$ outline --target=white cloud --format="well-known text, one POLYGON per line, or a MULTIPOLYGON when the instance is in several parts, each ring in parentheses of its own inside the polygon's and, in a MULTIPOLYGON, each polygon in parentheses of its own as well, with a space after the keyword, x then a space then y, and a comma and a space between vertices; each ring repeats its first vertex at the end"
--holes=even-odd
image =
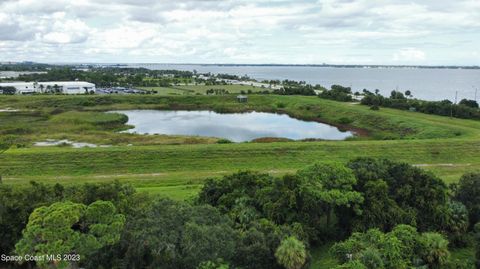
POLYGON ((430 0, 414 0, 406 2, 401 0, 317 0, 276 1, 262 0, 82 0, 52 0, 46 1, 28 0, 0 1, 0 60, 32 60, 53 61, 50 57, 62 61, 155 62, 294 63, 364 63, 478 64, 478 57, 469 57, 480 42, 480 2, 469 0, 450 2, 430 0))
POLYGON ((423 61, 427 58, 425 52, 415 48, 406 48, 394 53, 393 58, 394 61, 409 62, 416 62, 423 61))

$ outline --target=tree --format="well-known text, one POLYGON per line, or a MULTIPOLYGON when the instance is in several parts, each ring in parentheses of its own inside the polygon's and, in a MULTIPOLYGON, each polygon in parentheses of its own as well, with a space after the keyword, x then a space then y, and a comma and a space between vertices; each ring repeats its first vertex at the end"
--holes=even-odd
POLYGON ((302 186, 301 192, 308 194, 313 199, 317 200, 327 216, 327 226, 330 226, 332 217, 334 213, 334 209, 338 207, 352 207, 359 215, 361 212, 359 206, 364 200, 362 194, 353 190, 353 187, 357 182, 352 170, 340 164, 326 164, 318 163, 301 170, 298 173, 299 177, 305 180, 302 186))
POLYGON ((480 269, 480 222, 474 226, 474 230, 475 248, 476 252, 475 255, 476 259, 476 263, 475 264, 477 269, 480 269))
POLYGON ((474 100, 463 99, 458 103, 461 105, 462 105, 473 108, 479 108, 479 104, 474 100))
POLYGON ((391 99, 405 99, 405 97, 403 93, 399 91, 395 91, 395 90, 391 92, 390 100, 391 99))
MULTIPOLYGON (((392 224, 404 223, 415 224, 420 231, 422 231, 441 228, 441 224, 438 220, 443 214, 448 200, 447 187, 443 181, 432 174, 418 168, 405 163, 399 163, 382 159, 360 158, 351 161, 348 165, 354 172, 359 182, 354 189, 373 198, 380 199, 389 204, 389 208, 383 207, 380 203, 370 202, 366 203, 367 214, 375 216, 374 221, 386 221, 380 224, 387 229, 391 228, 392 224), (382 183, 378 181, 384 181, 387 185, 387 196, 381 194, 382 190, 382 183)), ((368 228, 368 220, 365 220, 364 226, 368 228)))
POLYGON ((409 225, 401 224, 395 227, 394 227, 391 233, 394 236, 401 242, 401 253, 403 258, 407 260, 414 256, 417 248, 418 233, 416 228, 409 225))
POLYGON ((428 232, 421 235, 420 240, 420 251, 422 258, 429 266, 429 268, 440 268, 447 263, 449 258, 450 254, 448 250, 448 241, 442 235, 437 233, 428 232))
MULTIPOLYGON (((29 218, 28 224, 23 232, 23 237, 15 246, 16 252, 20 255, 54 255, 75 254, 83 259, 87 258, 101 248, 105 246, 112 245, 119 241, 121 232, 125 223, 125 219, 124 215, 116 213, 116 208, 111 202, 103 201, 96 201, 88 206, 81 204, 69 202, 58 202, 48 206, 39 207, 33 211, 29 218)), ((61 268, 65 268, 69 265, 69 261, 62 259, 54 261, 43 260, 39 261, 37 265, 43 268, 50 268, 52 263, 61 268)), ((76 260, 72 260, 73 264, 76 260)))
POLYGON ((455 199, 459 201, 465 205, 468 211, 469 215, 469 219, 471 227, 476 223, 480 221, 480 173, 467 173, 461 177, 457 187, 455 195, 455 199))
POLYGON ((60 90, 60 86, 56 84, 54 84, 53 87, 54 93, 60 93, 61 91, 60 90))
POLYGON ((302 268, 306 261, 307 255, 305 245, 300 241, 291 235, 290 237, 285 238, 277 249, 275 253, 276 258, 278 263, 287 269, 298 269, 302 268))
POLYGON ((234 264, 240 268, 258 269, 269 268, 280 268, 274 256, 275 251, 278 247, 283 239, 294 234, 284 229, 285 227, 281 227, 266 219, 260 219, 250 224, 250 227, 245 231, 240 233, 234 259, 234 264))
POLYGON ((225 263, 222 259, 218 259, 220 260, 212 261, 203 262, 195 269, 229 269, 230 267, 228 263, 225 263))
POLYGON ((467 241, 465 237, 469 226, 468 211, 466 207, 462 203, 455 201, 449 201, 445 208, 445 212, 446 213, 442 214, 444 224, 443 230, 448 233, 448 237, 453 246, 460 247, 465 246, 466 242, 467 241))
POLYGON ((411 256, 405 257, 402 252, 406 247, 401 240, 392 233, 383 234, 379 229, 371 229, 364 233, 353 233, 346 241, 335 243, 331 250, 331 251, 340 262, 349 264, 348 263, 356 260, 369 268, 396 268, 406 268, 412 258, 411 256))
POLYGON ((362 264, 366 266, 367 268, 372 269, 381 269, 385 268, 384 262, 379 251, 375 249, 369 248, 367 248, 363 253, 360 259, 362 264))
POLYGON ((339 265, 333 268, 334 269, 371 269, 367 267, 364 264, 357 260, 354 261, 351 261, 347 263, 339 265))
POLYGON ((120 245, 119 254, 114 254, 124 258, 118 262, 129 268, 195 268, 203 262, 214 261, 221 259, 227 262, 231 260, 234 253, 236 238, 236 232, 232 229, 230 220, 216 209, 208 205, 194 206, 165 199, 160 199, 155 201, 127 221, 120 245))
POLYGON ((383 233, 377 229, 371 229, 364 233, 353 233, 347 240, 334 244, 331 251, 340 262, 348 264, 356 261, 360 262, 368 268, 381 268, 392 269, 416 267, 426 265, 430 268, 442 268, 449 260, 448 241, 441 234, 430 232, 419 234, 414 227, 406 225, 399 225, 388 233, 383 233))
POLYGON ((0 85, 0 94, 9 95, 14 95, 16 92, 17 91, 15 87, 8 86, 4 87, 1 87, 0 85))

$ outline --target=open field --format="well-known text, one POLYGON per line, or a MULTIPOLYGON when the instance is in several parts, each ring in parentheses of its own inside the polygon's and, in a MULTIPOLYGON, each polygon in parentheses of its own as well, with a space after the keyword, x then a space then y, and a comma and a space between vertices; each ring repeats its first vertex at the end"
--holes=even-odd
POLYGON ((17 96, 0 98, 0 107, 10 107, 24 110, 19 113, 0 113, 2 135, 17 135, 21 143, 0 156, 0 166, 5 184, 23 184, 31 180, 36 180, 49 183, 60 182, 65 183, 92 182, 118 180, 132 183, 141 191, 147 191, 179 199, 190 197, 197 192, 206 177, 215 177, 245 169, 250 169, 280 174, 294 171, 316 161, 335 161, 346 162, 353 158, 363 156, 389 158, 418 165, 436 174, 448 182, 455 182, 464 172, 480 170, 480 122, 388 109, 374 111, 356 104, 335 102, 312 97, 263 95, 251 95, 248 104, 238 104, 233 96, 17 96), (344 128, 357 130, 362 136, 342 141, 215 144, 216 138, 153 136, 117 133, 127 128, 121 115, 102 112, 116 109, 206 109, 224 112, 263 111, 285 113, 301 119, 322 121, 344 128), (111 147, 77 149, 68 147, 53 147, 47 148, 31 147, 32 142, 47 139, 63 139, 107 145, 111 147))
POLYGON ((423 165, 424 169, 430 170, 448 182, 455 182, 464 172, 480 170, 480 141, 449 140, 444 139, 433 141, 366 141, 320 142, 247 143, 219 145, 188 145, 121 147, 80 149, 64 148, 30 148, 11 150, 0 157, 5 183, 23 184, 32 179, 52 183, 57 182, 68 183, 118 180, 132 183, 141 190, 147 190, 176 198, 182 198, 178 193, 183 193, 188 196, 196 192, 205 177, 218 176, 246 169, 265 171, 281 174, 294 171, 316 161, 335 161, 346 162, 353 158, 363 156, 388 158, 423 165))
POLYGON ((224 89, 230 93, 241 93, 242 91, 246 92, 250 91, 255 92, 270 90, 266 88, 257 87, 249 85, 176 85, 178 86, 162 87, 138 87, 139 89, 148 90, 153 90, 157 91, 157 94, 162 95, 185 95, 206 94, 206 91, 210 89, 224 89))
MULTIPOLYGON (((261 171, 276 175, 291 173, 316 161, 327 162, 336 161, 345 163, 356 157, 388 158, 414 164, 437 175, 448 183, 456 182, 465 172, 480 171, 480 122, 383 108, 379 111, 372 111, 367 106, 325 100, 315 97, 264 95, 250 95, 248 104, 237 103, 234 95, 218 96, 190 95, 176 96, 160 93, 158 95, 90 96, 12 96, 0 97, 0 109, 9 108, 19 109, 19 112, 0 112, 0 137, 15 136, 17 141, 13 148, 0 155, 0 173, 5 184, 23 186, 32 180, 53 184, 59 182, 67 185, 88 182, 109 182, 113 180, 132 183, 140 192, 146 192, 179 200, 190 200, 197 194, 206 178, 216 177, 247 169, 261 171), (131 134, 118 132, 129 128, 123 115, 103 112, 122 109, 211 110, 222 112, 235 112, 260 111, 282 113, 301 119, 325 122, 342 128, 356 131, 359 135, 344 141, 289 142, 216 144, 218 138, 131 134), (72 148, 67 146, 49 147, 34 147, 32 143, 47 139, 63 139, 111 146, 94 148, 72 148)), ((313 248, 311 269, 330 268, 338 263, 329 252, 330 244, 313 248)), ((473 258, 473 249, 452 250, 452 257, 459 259, 473 258)))

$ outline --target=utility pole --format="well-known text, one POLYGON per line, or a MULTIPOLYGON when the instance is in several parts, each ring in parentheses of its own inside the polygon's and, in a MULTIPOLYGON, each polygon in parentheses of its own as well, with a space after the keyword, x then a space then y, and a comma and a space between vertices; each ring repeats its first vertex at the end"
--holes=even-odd
MULTIPOLYGON (((476 88, 475 89, 474 101, 477 101, 477 95, 478 87, 476 88)), ((472 87, 474 87, 473 85, 472 87)))
POLYGON ((450 117, 451 118, 453 118, 453 108, 456 103, 457 103, 457 99, 458 91, 456 91, 455 96, 455 102, 451 104, 450 117))

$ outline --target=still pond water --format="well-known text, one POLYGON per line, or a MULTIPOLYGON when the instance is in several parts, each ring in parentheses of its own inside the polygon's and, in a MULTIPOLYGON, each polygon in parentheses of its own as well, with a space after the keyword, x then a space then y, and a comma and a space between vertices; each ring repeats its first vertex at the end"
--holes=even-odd
POLYGON ((201 136, 225 138, 235 142, 251 141, 253 139, 264 137, 279 137, 297 140, 309 138, 313 138, 329 140, 342 140, 353 135, 351 132, 342 132, 336 127, 321 123, 304 121, 292 118, 286 115, 259 112, 241 113, 221 114, 210 111, 170 111, 148 110, 129 110, 125 111, 112 111, 127 115, 129 119, 127 124, 135 126, 127 132, 145 134, 185 135, 192 136, 201 136))

